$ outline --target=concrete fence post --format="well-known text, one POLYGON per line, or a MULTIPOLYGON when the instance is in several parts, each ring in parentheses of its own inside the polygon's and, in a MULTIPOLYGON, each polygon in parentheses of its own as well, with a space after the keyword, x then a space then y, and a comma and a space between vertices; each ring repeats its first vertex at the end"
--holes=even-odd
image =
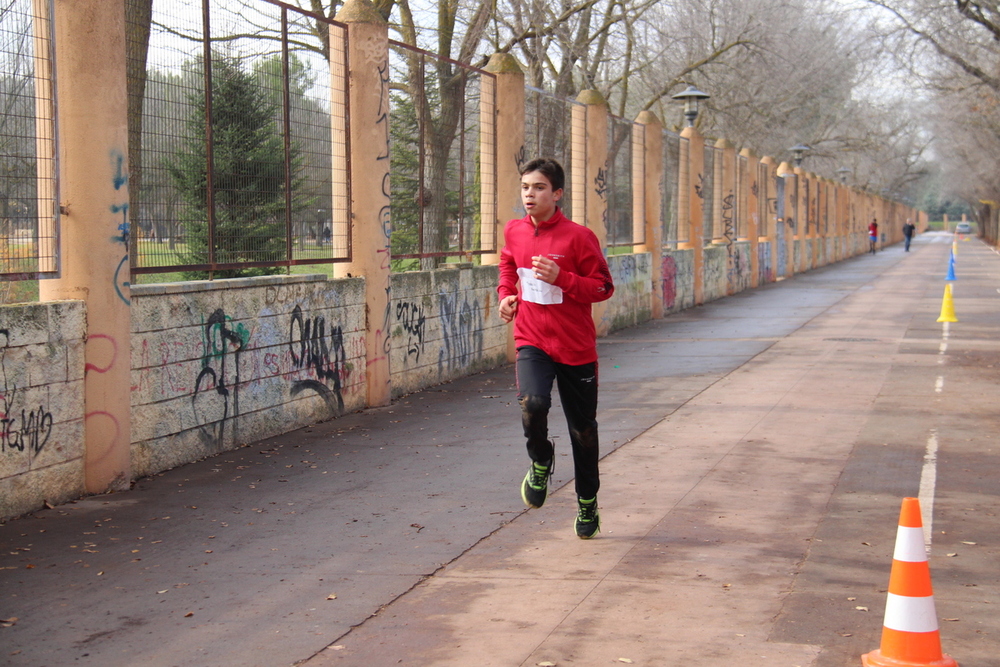
POLYGON ((766 199, 760 207, 765 217, 759 224, 764 228, 758 230, 758 241, 767 245, 766 253, 770 263, 766 278, 773 281, 777 274, 777 206, 777 196, 775 184, 777 178, 775 160, 770 156, 764 156, 760 158, 760 162, 764 167, 762 175, 763 182, 757 184, 759 191, 766 199))
POLYGON ((797 186, 798 182, 795 173, 787 162, 782 162, 777 169, 777 176, 784 179, 784 220, 778 224, 785 224, 784 235, 785 265, 784 263, 785 277, 791 277, 798 269, 794 261, 799 229, 802 225, 801 216, 797 210, 798 200, 797 186))
POLYGON ((348 0, 337 13, 336 20, 349 24, 348 71, 351 160, 351 222, 353 249, 351 262, 334 265, 335 277, 364 276, 366 309, 366 375, 367 405, 372 406, 388 405, 391 399, 390 369, 391 321, 391 281, 390 243, 391 233, 390 193, 388 25, 369 0, 348 0))
POLYGON ((744 148, 738 154, 746 159, 746 177, 741 185, 744 192, 746 204, 745 212, 746 218, 743 228, 745 235, 738 239, 749 241, 750 253, 750 284, 751 288, 759 287, 760 261, 759 252, 760 238, 759 234, 760 226, 760 197, 762 184, 758 183, 759 159, 749 148, 744 148))
POLYGON ((93 493, 128 489, 130 481, 131 412, 129 214, 127 109, 124 4, 99 0, 56 0, 54 18, 60 99, 57 114, 61 137, 59 161, 62 206, 61 277, 39 281, 39 301, 79 299, 87 302, 87 341, 85 349, 84 410, 84 470, 86 491, 93 493))
MULTIPOLYGON (((586 106, 573 105, 573 131, 585 137, 582 156, 578 154, 579 148, 574 144, 573 163, 573 211, 578 223, 583 224, 593 231, 607 254, 607 237, 606 220, 607 213, 608 121, 608 106, 603 96, 597 90, 584 90, 578 95, 577 101, 586 106)), ((592 312, 599 337, 608 334, 609 325, 604 318, 607 307, 607 301, 594 304, 592 312)))
MULTIPOLYGON (((504 245, 503 228, 507 221, 524 215, 520 197, 520 169, 526 160, 542 156, 525 156, 525 80, 523 72, 513 56, 504 52, 492 55, 485 69, 495 75, 496 185, 495 199, 496 205, 488 211, 484 207, 482 217, 485 223, 488 218, 495 221, 496 253, 483 254, 482 265, 494 265, 499 263, 500 251, 504 245)), ((507 359, 512 362, 516 360, 516 349, 513 337, 513 324, 507 326, 507 359)), ((486 243, 484 226, 483 247, 488 247, 486 243)), ((487 115, 488 111, 484 106, 483 114, 487 115)), ((486 191, 482 199, 486 201, 486 191)))
POLYGON ((652 285, 651 302, 651 315, 654 320, 664 317, 662 262, 663 264, 663 253, 662 190, 664 166, 663 161, 663 126, 655 114, 647 110, 640 112, 635 121, 644 127, 644 184, 643 191, 645 199, 644 211, 645 219, 644 243, 636 246, 636 252, 650 252, 652 285))
POLYGON ((736 231, 734 227, 736 210, 735 176, 736 168, 736 152, 734 146, 728 139, 720 138, 715 142, 716 154, 714 174, 715 192, 713 204, 713 243, 724 244, 731 244, 736 238, 736 231))
MULTIPOLYGON (((499 260, 499 251, 503 245, 502 230, 508 220, 524 215, 520 198, 520 168, 527 160, 542 156, 525 156, 525 76, 515 58, 506 52, 492 55, 485 69, 495 75, 495 107, 492 112, 484 106, 483 115, 495 113, 496 149, 496 174, 495 209, 490 209, 488 213, 496 222, 496 254, 483 254, 481 262, 485 265, 497 264, 499 260)), ((485 230, 484 225, 483 247, 488 248, 485 230)), ((487 212, 484 208, 483 217, 485 223, 487 212)))
POLYGON ((687 126, 681 133, 682 138, 687 139, 687 161, 683 160, 684 155, 682 149, 682 158, 679 170, 681 174, 685 176, 686 186, 683 190, 686 194, 679 198, 681 203, 687 203, 685 210, 688 223, 688 241, 678 244, 678 249, 693 249, 692 262, 694 305, 704 305, 704 269, 703 196, 702 185, 704 177, 704 154, 705 140, 695 126, 687 126))

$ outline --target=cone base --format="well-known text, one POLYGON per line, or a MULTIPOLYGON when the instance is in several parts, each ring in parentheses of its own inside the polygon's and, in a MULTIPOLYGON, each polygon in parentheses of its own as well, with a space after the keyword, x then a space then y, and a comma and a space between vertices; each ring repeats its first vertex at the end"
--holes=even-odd
POLYGON ((887 657, 882 655, 880 650, 877 649, 869 653, 862 655, 862 663, 863 667, 958 667, 958 663, 947 654, 942 654, 942 658, 938 660, 915 662, 887 657))

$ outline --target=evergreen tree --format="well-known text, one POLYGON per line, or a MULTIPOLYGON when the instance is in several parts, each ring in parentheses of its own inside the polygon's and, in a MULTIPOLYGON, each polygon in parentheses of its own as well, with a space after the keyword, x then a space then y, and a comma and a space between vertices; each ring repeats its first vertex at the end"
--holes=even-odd
MULTIPOLYGON (((216 56, 212 62, 212 104, 213 194, 215 219, 214 238, 215 262, 219 264, 247 262, 275 262, 284 259, 286 252, 285 214, 285 155, 283 138, 275 120, 280 117, 280 108, 253 74, 247 73, 236 58, 216 56)), ((185 224, 187 248, 181 259, 188 264, 207 263, 209 258, 208 195, 208 168, 205 138, 206 106, 204 93, 200 92, 190 97, 192 112, 187 124, 187 136, 168 171, 188 210, 185 224)), ((216 270, 214 277, 231 277, 280 273, 281 267, 216 270)), ((295 176, 301 167, 297 147, 292 144, 293 193, 297 184, 295 176)), ((186 279, 206 278, 206 272, 186 272, 186 279)))

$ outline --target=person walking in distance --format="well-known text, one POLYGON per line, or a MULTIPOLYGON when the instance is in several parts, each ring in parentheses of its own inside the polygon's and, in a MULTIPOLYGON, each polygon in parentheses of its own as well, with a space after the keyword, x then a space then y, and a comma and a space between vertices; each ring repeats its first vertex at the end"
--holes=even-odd
POLYGON ((873 218, 868 228, 870 244, 870 253, 875 255, 878 236, 878 226, 876 218, 873 218))
POLYGON ((911 219, 907 218, 905 223, 902 228, 903 233, 905 241, 905 246, 904 248, 906 252, 909 252, 911 241, 915 230, 915 226, 912 223, 911 219))
POLYGON ((597 495, 599 488, 599 444, 596 414, 598 391, 598 361, 595 327, 591 311, 592 304, 610 298, 614 291, 613 281, 597 237, 591 230, 566 218, 557 204, 564 193, 565 175, 560 163, 546 157, 530 161, 521 169, 521 199, 527 216, 506 223, 499 270, 499 316, 506 322, 514 322, 518 396, 530 466, 521 486, 522 499, 528 507, 539 508, 544 504, 554 464, 554 446, 547 432, 553 382, 557 385, 568 427, 574 463, 578 511, 574 526, 578 538, 591 539, 600 529, 597 495))

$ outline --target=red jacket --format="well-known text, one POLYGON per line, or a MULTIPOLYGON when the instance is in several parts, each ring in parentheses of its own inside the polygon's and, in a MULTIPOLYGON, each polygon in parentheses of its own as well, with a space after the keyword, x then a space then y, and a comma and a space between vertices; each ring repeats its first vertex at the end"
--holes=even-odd
POLYGON ((498 294, 500 299, 513 295, 519 295, 518 309, 514 322, 514 338, 517 346, 532 345, 546 352, 555 362, 570 365, 588 364, 597 360, 596 331, 591 312, 591 304, 610 298, 614 291, 613 281, 597 237, 591 230, 570 220, 557 208, 555 214, 536 229, 530 217, 508 221, 504 231, 505 246, 501 252, 498 294), (545 255, 559 264, 560 271, 554 284, 563 290, 563 303, 543 305, 526 301, 519 294, 517 268, 532 268, 532 256, 545 255))

